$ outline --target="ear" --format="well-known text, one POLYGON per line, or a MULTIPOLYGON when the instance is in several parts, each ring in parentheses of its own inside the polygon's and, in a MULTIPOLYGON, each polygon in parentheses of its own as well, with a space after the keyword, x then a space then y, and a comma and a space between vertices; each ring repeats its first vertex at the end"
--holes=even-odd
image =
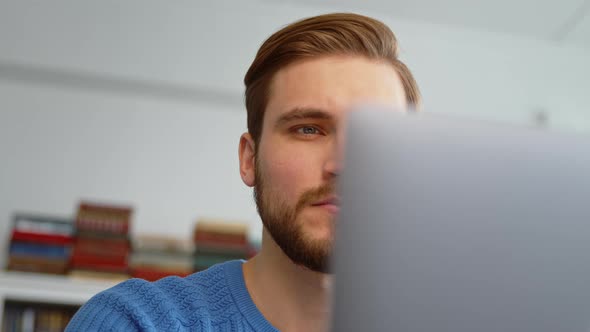
POLYGON ((240 175, 243 181, 247 186, 252 187, 255 185, 255 150, 255 144, 250 134, 245 132, 240 138, 239 147, 239 153, 240 175))

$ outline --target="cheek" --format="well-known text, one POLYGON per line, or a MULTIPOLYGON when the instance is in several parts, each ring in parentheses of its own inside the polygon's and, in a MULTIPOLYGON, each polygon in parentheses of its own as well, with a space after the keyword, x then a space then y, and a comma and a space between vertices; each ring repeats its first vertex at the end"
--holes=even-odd
POLYGON ((305 154, 299 153, 274 153, 271 158, 266 159, 263 166, 263 173, 266 189, 288 201, 292 201, 298 197, 308 187, 312 187, 313 167, 313 162, 306 158, 305 154))

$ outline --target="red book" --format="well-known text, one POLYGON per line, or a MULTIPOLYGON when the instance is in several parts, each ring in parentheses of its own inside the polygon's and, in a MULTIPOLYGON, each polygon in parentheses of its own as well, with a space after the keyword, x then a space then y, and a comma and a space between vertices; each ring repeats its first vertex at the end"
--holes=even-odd
POLYGON ((245 245, 248 243, 246 234, 229 234, 217 233, 202 231, 196 231, 194 235, 194 240, 197 244, 201 243, 224 244, 245 245))
POLYGON ((93 219, 87 218, 85 219, 77 219, 76 224, 77 230, 84 231, 90 231, 109 234, 129 234, 129 224, 115 221, 98 219, 93 219))
POLYGON ((72 269, 90 271, 100 272, 117 273, 125 274, 129 273, 127 267, 113 266, 108 265, 86 264, 76 264, 78 265, 73 265, 69 268, 72 269))
POLYGON ((77 238, 74 244, 73 248, 74 252, 81 254, 89 255, 110 256, 126 256, 130 251, 130 245, 128 241, 114 241, 90 238, 77 238))
POLYGON ((79 206, 78 213, 76 219, 76 230, 91 231, 114 234, 128 234, 130 221, 132 212, 132 207, 115 206, 100 204, 95 204, 86 202, 82 202, 79 206))
POLYGON ((123 256, 119 257, 111 256, 85 255, 74 252, 71 258, 71 266, 74 268, 95 269, 99 270, 118 271, 123 271, 127 269, 127 257, 123 256))
POLYGON ((67 235, 57 234, 41 233, 24 231, 14 230, 11 237, 11 241, 20 241, 38 243, 42 244, 65 245, 70 245, 73 241, 73 237, 67 235))

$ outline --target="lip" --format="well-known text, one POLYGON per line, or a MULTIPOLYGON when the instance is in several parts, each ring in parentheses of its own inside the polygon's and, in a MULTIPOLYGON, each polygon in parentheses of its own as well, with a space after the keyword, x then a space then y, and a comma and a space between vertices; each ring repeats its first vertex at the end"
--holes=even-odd
POLYGON ((337 214, 339 212, 340 208, 338 205, 330 204, 322 204, 320 205, 315 205, 318 207, 325 209, 329 212, 333 214, 337 214))
POLYGON ((312 206, 319 207, 323 208, 334 214, 338 213, 340 208, 340 202, 339 198, 335 196, 332 196, 325 199, 323 199, 312 204, 312 206))
POLYGON ((340 199, 336 196, 331 196, 329 197, 315 202, 311 205, 317 206, 324 205, 333 205, 339 207, 340 205, 340 199))

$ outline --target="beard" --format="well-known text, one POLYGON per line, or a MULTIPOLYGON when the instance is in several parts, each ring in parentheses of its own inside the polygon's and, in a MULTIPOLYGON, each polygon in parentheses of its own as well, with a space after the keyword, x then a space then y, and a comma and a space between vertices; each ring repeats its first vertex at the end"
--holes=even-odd
POLYGON ((313 271, 323 273, 331 273, 330 262, 333 246, 333 239, 314 239, 305 233, 304 224, 298 217, 305 207, 335 192, 335 184, 332 182, 322 186, 308 190, 301 194, 295 206, 290 205, 276 193, 267 192, 265 187, 263 170, 256 161, 255 176, 254 197, 262 223, 273 239, 282 250, 295 264, 303 266, 313 271))

